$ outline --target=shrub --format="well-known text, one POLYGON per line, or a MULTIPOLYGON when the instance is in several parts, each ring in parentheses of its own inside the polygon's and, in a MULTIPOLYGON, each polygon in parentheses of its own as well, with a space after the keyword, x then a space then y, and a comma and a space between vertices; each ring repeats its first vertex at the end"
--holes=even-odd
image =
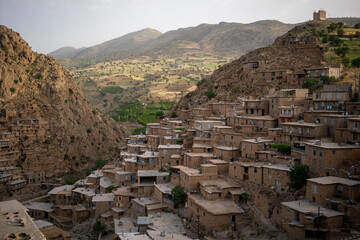
POLYGON ((330 76, 324 76, 320 78, 322 79, 320 80, 322 80, 324 84, 330 84, 336 82, 337 80, 334 76, 328 77, 330 76))
POLYGON ((64 184, 67 185, 72 185, 76 182, 75 181, 72 177, 66 177, 64 180, 64 184))
POLYGON ((94 165, 95 169, 103 168, 101 167, 105 166, 106 162, 106 161, 102 159, 98 159, 95 163, 95 167, 94 165))
POLYGON ((310 89, 308 90, 312 91, 318 87, 318 81, 316 79, 312 78, 308 78, 304 80, 302 87, 305 88, 310 89))
POLYGON ((69 160, 69 158, 70 158, 68 154, 65 154, 64 156, 64 160, 69 160))
POLYGON ((358 29, 360 29, 360 23, 356 23, 358 24, 355 24, 355 28, 358 29))
POLYGON ((351 62, 352 67, 360 67, 360 57, 356 57, 358 58, 353 59, 351 62))
POLYGON ((286 154, 290 154, 291 152, 291 146, 286 144, 272 144, 272 146, 273 148, 278 150, 280 152, 286 154))
POLYGON ((173 200, 174 204, 178 204, 183 203, 185 202, 186 194, 183 187, 179 186, 175 186, 172 190, 171 192, 172 198, 172 202, 173 200))
POLYGON ((90 129, 91 128, 87 129, 87 133, 91 133, 93 131, 90 129))
POLYGON ((93 231, 96 232, 101 232, 105 230, 105 226, 101 224, 101 223, 98 219, 93 226, 93 231))
POLYGON ((289 176, 290 179, 296 189, 299 189, 303 187, 306 183, 306 181, 309 177, 309 170, 308 166, 304 165, 296 165, 290 169, 289 176))
POLYGON ((175 118, 178 117, 175 111, 173 111, 170 116, 171 118, 175 118))
POLYGON ((43 79, 43 75, 41 73, 37 73, 35 76, 36 79, 43 79))
POLYGON ((248 201, 249 197, 249 193, 245 192, 244 192, 240 195, 240 199, 241 201, 246 203, 248 201))
POLYGON ((16 89, 12 87, 11 89, 10 87, 10 92, 13 93, 17 92, 16 91, 16 89))
POLYGON ((207 92, 205 94, 209 100, 210 99, 211 99, 215 97, 216 95, 212 90, 210 87, 207 92))
POLYGON ((106 188, 110 191, 112 191, 115 187, 113 185, 111 185, 106 188))
POLYGON ((237 87, 236 87, 231 90, 232 94, 238 93, 240 90, 239 86, 237 87))
POLYGON ((138 128, 134 129, 133 133, 131 134, 135 135, 144 134, 146 133, 146 127, 140 127, 142 128, 138 128))

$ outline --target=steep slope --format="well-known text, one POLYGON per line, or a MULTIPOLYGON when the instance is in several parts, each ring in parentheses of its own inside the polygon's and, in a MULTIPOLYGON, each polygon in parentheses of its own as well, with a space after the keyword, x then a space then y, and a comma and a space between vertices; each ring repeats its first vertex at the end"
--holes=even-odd
POLYGON ((284 35, 276 39, 275 43, 267 47, 254 50, 236 60, 217 69, 209 78, 205 79, 199 84, 197 89, 183 97, 175 108, 177 110, 184 108, 187 104, 196 105, 203 104, 209 101, 206 92, 212 92, 216 95, 215 99, 223 101, 235 100, 239 97, 264 97, 271 88, 279 89, 280 88, 292 88, 301 87, 299 82, 295 81, 287 82, 277 81, 264 81, 262 80, 256 81, 256 74, 261 74, 267 71, 270 72, 281 71, 284 73, 289 70, 292 75, 303 74, 305 68, 316 66, 320 66, 324 64, 324 51, 322 47, 315 43, 306 43, 306 39, 302 45, 288 45, 288 37, 302 38, 311 37, 311 31, 315 28, 323 28, 333 21, 312 21, 301 25, 296 26, 284 35), (260 65, 255 70, 245 64, 256 62, 260 65))
POLYGON ((20 135, 20 143, 16 146, 21 153, 21 163, 25 170, 44 170, 47 176, 53 176, 73 170, 80 170, 86 167, 91 167, 94 160, 101 158, 110 158, 116 153, 115 148, 120 147, 128 133, 126 129, 112 120, 101 115, 88 104, 80 87, 68 72, 63 69, 60 64, 51 57, 33 52, 26 42, 21 38, 19 34, 4 26, 0 26, 0 94, 1 100, 0 107, 6 111, 13 111, 15 115, 10 122, 1 122, 1 132, 12 132, 15 125, 20 123, 15 119, 28 118, 35 118, 44 123, 44 133, 33 136, 26 135, 26 131, 20 135), (29 151, 33 155, 29 158, 29 151))
POLYGON ((335 18, 328 18, 328 20, 331 20, 337 22, 342 22, 346 24, 352 25, 354 26, 355 24, 360 23, 360 18, 356 17, 337 17, 335 18))
POLYGON ((71 52, 67 55, 65 54, 59 57, 56 53, 58 50, 47 55, 53 56, 57 59, 63 59, 67 58, 71 59, 76 58, 94 58, 111 55, 116 53, 123 52, 127 52, 125 53, 131 52, 144 47, 149 41, 159 37, 162 33, 154 29, 147 28, 139 31, 130 33, 120 37, 105 42, 91 47, 86 48, 81 51, 75 53, 71 52))

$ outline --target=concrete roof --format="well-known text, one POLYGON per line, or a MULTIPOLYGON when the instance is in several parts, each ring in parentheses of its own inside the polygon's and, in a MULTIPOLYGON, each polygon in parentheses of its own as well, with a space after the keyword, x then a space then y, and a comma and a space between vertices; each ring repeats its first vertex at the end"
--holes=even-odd
POLYGON ((332 217, 344 215, 343 213, 332 210, 324 207, 316 203, 308 201, 309 200, 296 200, 298 201, 286 202, 282 202, 281 204, 292 209, 305 214, 312 214, 317 215, 318 213, 318 209, 320 206, 320 214, 323 216, 328 217, 332 217))
POLYGON ((213 153, 198 153, 191 152, 187 153, 185 153, 183 154, 189 156, 194 157, 213 157, 213 153))
POLYGON ((188 198, 190 198, 195 201, 195 203, 201 207, 205 210, 213 215, 217 215, 236 214, 240 214, 244 212, 238 205, 234 203, 234 201, 226 199, 208 200, 202 197, 201 195, 197 194, 188 194, 188 198))
POLYGON ((315 127, 328 126, 325 124, 320 124, 309 122, 288 122, 284 123, 280 123, 280 125, 296 126, 302 126, 315 127))
POLYGON ((137 193, 133 192, 130 191, 130 188, 127 188, 123 187, 121 188, 116 188, 118 189, 111 191, 114 192, 112 193, 116 195, 129 196, 136 197, 137 195, 137 193))
POLYGON ((191 168, 184 166, 179 165, 177 166, 173 166, 170 168, 178 169, 183 172, 187 174, 188 175, 192 175, 192 176, 196 175, 200 175, 200 170, 192 168, 191 168))
POLYGON ((326 176, 324 177, 323 177, 307 179, 307 181, 316 183, 324 185, 341 184, 345 185, 350 186, 360 185, 360 181, 356 181, 344 178, 335 177, 333 176, 326 176))
POLYGON ((155 158, 159 157, 159 153, 157 152, 145 151, 142 155, 138 155, 138 157, 143 158, 155 158))
POLYGON ((24 210, 27 211, 28 209, 22 204, 16 200, 9 200, 7 201, 1 201, 0 204, 0 213, 16 212, 20 210, 24 210))
POLYGON ((201 181, 198 183, 202 186, 216 186, 216 187, 221 189, 230 188, 234 188, 239 187, 239 186, 230 182, 226 181, 223 179, 217 179, 213 180, 201 181))
POLYGON ((153 185, 163 193, 170 194, 171 194, 172 189, 176 186, 170 183, 163 183, 161 184, 155 184, 153 185))
POLYGON ((252 120, 269 120, 274 121, 277 119, 269 115, 264 115, 266 116, 235 116, 238 118, 252 120))
POLYGON ((265 164, 261 167, 265 168, 278 170, 289 171, 290 171, 291 166, 290 168, 289 166, 282 164, 276 164, 272 163, 271 166, 268 162, 267 164, 265 164))
POLYGON ((103 194, 97 194, 92 198, 92 202, 105 202, 114 201, 115 197, 113 193, 107 193, 103 194))
POLYGON ((143 177, 160 176, 166 176, 170 173, 166 172, 160 172, 156 170, 139 170, 138 169, 137 174, 139 177, 143 177))
POLYGON ((47 221, 41 220, 37 220, 33 222, 35 223, 35 225, 40 229, 46 227, 54 225, 54 224, 47 221))
POLYGON ((36 210, 48 212, 52 212, 53 210, 52 208, 54 204, 53 203, 39 202, 27 202, 29 203, 24 206, 26 207, 30 210, 36 210))
POLYGON ((230 163, 224 160, 218 159, 211 159, 207 161, 210 163, 216 165, 225 164, 226 165, 230 163))
POLYGON ((315 141, 310 140, 306 142, 304 142, 304 144, 313 146, 321 148, 332 149, 360 149, 360 146, 358 145, 352 145, 343 143, 339 144, 340 143, 326 142, 321 142, 321 144, 316 146, 315 141))
POLYGON ((159 144, 158 149, 181 149, 182 147, 182 145, 174 144, 170 144, 166 145, 160 145, 159 144))
POLYGON ((274 142, 274 140, 262 138, 252 138, 250 139, 244 139, 240 140, 243 142, 254 143, 267 143, 274 142))
POLYGON ((5 238, 8 234, 13 233, 16 235, 22 233, 26 233, 31 239, 42 240, 46 240, 45 236, 41 232, 35 224, 29 215, 27 214, 26 209, 18 209, 16 214, 10 213, 10 211, 6 214, 0 214, 0 239, 5 239, 5 238), (16 222, 20 222, 22 224, 20 224, 16 222))
POLYGON ((78 193, 89 196, 94 196, 95 194, 95 193, 94 189, 86 188, 84 188, 80 187, 82 188, 77 188, 71 191, 74 192, 78 193))
POLYGON ((222 146, 217 146, 214 148, 222 150, 229 151, 239 150, 240 149, 236 147, 222 146))
POLYGON ((178 233, 169 233, 165 232, 165 236, 160 236, 161 231, 149 230, 147 230, 147 234, 152 238, 150 239, 157 240, 166 240, 170 239, 177 240, 190 240, 192 239, 182 234, 178 233))
POLYGON ((149 225, 151 223, 151 219, 150 217, 142 216, 138 216, 137 221, 137 225, 149 225))
POLYGON ((153 198, 136 198, 131 200, 141 205, 143 205, 158 204, 159 202, 159 201, 153 198))

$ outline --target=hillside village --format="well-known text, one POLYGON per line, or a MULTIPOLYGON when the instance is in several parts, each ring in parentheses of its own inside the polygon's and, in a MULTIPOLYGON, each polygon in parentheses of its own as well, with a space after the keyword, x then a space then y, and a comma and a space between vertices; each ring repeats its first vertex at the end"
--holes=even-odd
MULTIPOLYGON (((260 82, 280 86, 263 97, 234 97, 223 95, 221 100, 208 96, 208 101, 189 102, 186 96, 170 115, 157 118, 158 122, 146 124, 146 135, 131 135, 126 139, 127 145, 121 149, 119 159, 93 170, 89 175, 73 184, 64 185, 63 178, 50 184, 46 182, 49 172, 37 170, 26 171, 26 160, 22 167, 17 165, 23 157, 31 158, 35 150, 30 148, 21 153, 15 149, 21 137, 23 144, 27 139, 43 141, 46 125, 36 114, 38 108, 34 102, 24 107, 24 113, 16 114, 5 109, 1 111, 0 190, 8 192, 18 200, 8 200, 0 202, 0 239, 7 239, 180 239, 360 239, 360 110, 359 81, 355 84, 334 82, 330 84, 324 81, 325 77, 339 80, 344 74, 343 64, 326 64, 315 60, 312 65, 299 67, 296 71, 274 68, 266 61, 250 61, 243 63, 239 70, 253 83, 260 82), (30 191, 38 191, 43 186, 47 193, 32 200, 20 198, 30 191), (309 78, 316 79, 319 86, 313 89, 299 87, 309 78)), ((321 52, 314 36, 289 36, 281 42, 289 51, 302 52, 309 48, 312 53, 321 52)), ((45 164, 52 149, 42 151, 38 149, 34 157, 39 164, 45 164)), ((326 20, 326 11, 314 12, 314 21, 326 20)), ((227 88, 226 83, 219 81, 217 87, 227 88)))

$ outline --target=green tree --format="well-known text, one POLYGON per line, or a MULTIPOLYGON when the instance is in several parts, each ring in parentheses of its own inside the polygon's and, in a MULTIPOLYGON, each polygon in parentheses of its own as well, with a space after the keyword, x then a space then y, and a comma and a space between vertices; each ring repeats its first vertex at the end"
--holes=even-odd
POLYGON ((280 152, 286 154, 290 154, 291 152, 291 146, 287 144, 272 144, 271 146, 275 149, 276 149, 280 152))
POLYGON ((358 29, 360 29, 360 23, 356 23, 358 24, 355 24, 355 28, 358 29))
POLYGON ((172 196, 172 201, 175 203, 173 204, 177 204, 184 203, 185 202, 186 194, 183 187, 179 186, 175 186, 172 190, 171 192, 172 196))
POLYGON ((330 84, 336 82, 337 80, 334 76, 328 77, 330 76, 324 76, 320 78, 322 79, 320 80, 322 80, 324 84, 330 84))
POLYGON ((312 91, 318 87, 318 80, 317 80, 313 78, 308 78, 304 80, 302 87, 305 88, 310 89, 308 90, 312 91))
POLYGON ((360 67, 360 57, 356 57, 358 58, 353 59, 351 62, 352 67, 360 67))
POLYGON ((111 185, 106 188, 110 191, 112 191, 115 187, 116 186, 111 185))
POLYGON ((212 90, 210 87, 207 92, 204 94, 209 98, 207 99, 211 99, 215 97, 216 95, 212 90))
POLYGON ((174 118, 178 117, 175 111, 173 111, 170 116, 170 118, 174 118))
POLYGON ((296 189, 300 189, 302 187, 306 184, 306 181, 309 177, 309 170, 308 166, 304 165, 296 165, 290 169, 289 176, 291 181, 296 189))
POLYGON ((101 223, 98 219, 93 226, 93 231, 96 232, 101 232, 105 230, 105 226, 101 224, 101 223))

